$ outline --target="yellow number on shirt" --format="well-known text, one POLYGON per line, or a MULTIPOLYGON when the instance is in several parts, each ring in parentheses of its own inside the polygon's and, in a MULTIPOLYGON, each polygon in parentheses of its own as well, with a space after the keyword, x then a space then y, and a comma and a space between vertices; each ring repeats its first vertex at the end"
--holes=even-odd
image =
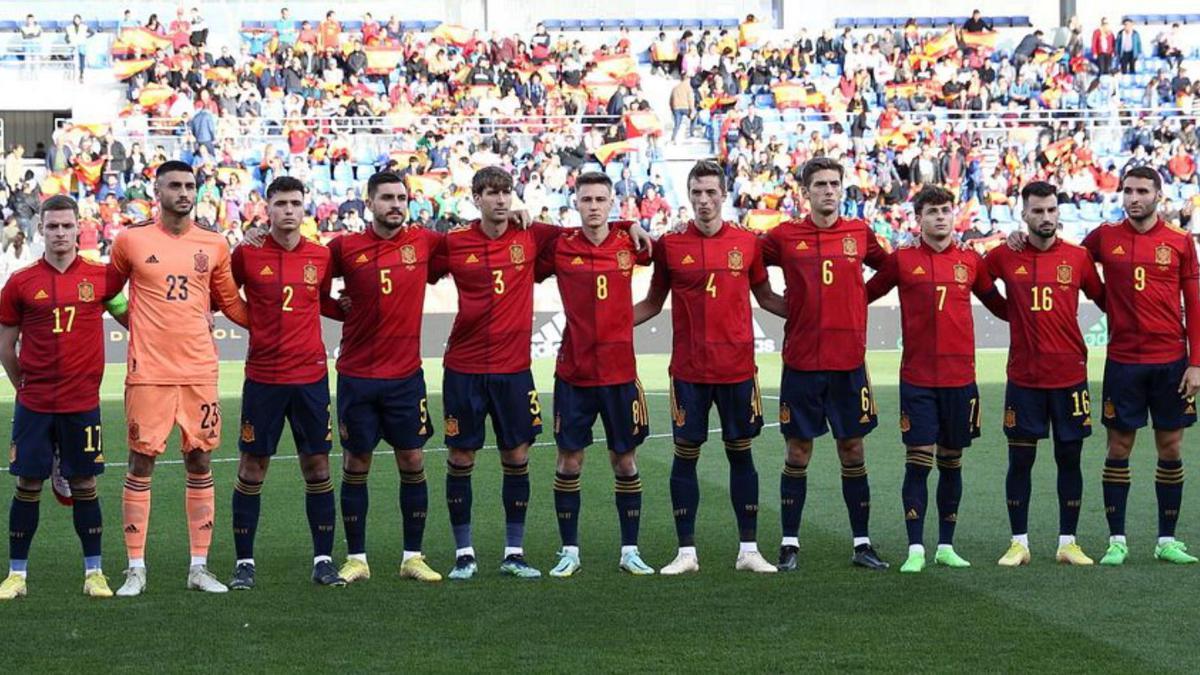
POLYGON ((76 308, 73 306, 67 306, 62 308, 54 308, 53 312, 55 320, 55 325, 52 331, 54 334, 58 334, 72 331, 74 319, 76 315, 76 308), (63 317, 67 317, 63 326, 63 317))
POLYGON ((947 287, 943 285, 935 286, 935 290, 938 294, 938 305, 937 307, 938 311, 942 311, 944 307, 944 304, 947 292, 947 287))
POLYGON ((494 290, 495 294, 504 294, 506 287, 503 277, 503 270, 495 270, 492 272, 494 280, 494 290))
POLYGON ((598 299, 603 300, 608 297, 608 284, 606 275, 601 274, 596 277, 596 293, 598 299))
POLYGON ((1032 302, 1031 311, 1036 312, 1047 312, 1051 311, 1053 306, 1052 291, 1052 286, 1040 287, 1034 286, 1032 289, 1032 302))
POLYGON ((822 263, 822 283, 825 285, 832 285, 833 281, 833 260, 824 260, 822 263))
POLYGON ((712 296, 710 297, 717 298, 717 288, 715 284, 715 273, 710 273, 707 280, 705 288, 706 292, 712 296))
POLYGON ((1090 414, 1090 396, 1087 390, 1072 392, 1073 411, 1071 416, 1078 417, 1090 414))
POLYGON ((384 295, 390 295, 393 290, 393 285, 390 276, 390 269, 380 269, 379 272, 381 292, 384 295))
POLYGON ((285 285, 283 288, 283 294, 284 298, 282 307, 282 311, 287 312, 295 311, 291 305, 294 295, 294 291, 293 287, 289 285, 285 285))
POLYGON ((1141 266, 1134 267, 1134 288, 1138 291, 1143 291, 1146 286, 1146 275, 1145 268, 1141 266))

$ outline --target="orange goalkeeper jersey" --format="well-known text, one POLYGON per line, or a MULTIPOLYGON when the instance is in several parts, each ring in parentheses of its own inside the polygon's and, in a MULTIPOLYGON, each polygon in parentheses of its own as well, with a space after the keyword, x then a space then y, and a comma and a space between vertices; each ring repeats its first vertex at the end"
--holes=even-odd
POLYGON ((235 323, 245 326, 247 322, 246 308, 232 277, 230 252, 226 240, 220 235, 192 225, 180 235, 173 235, 156 224, 126 230, 117 237, 111 249, 112 264, 130 283, 129 298, 130 340, 126 383, 159 385, 216 383, 218 373, 218 354, 212 335, 212 300, 235 323))

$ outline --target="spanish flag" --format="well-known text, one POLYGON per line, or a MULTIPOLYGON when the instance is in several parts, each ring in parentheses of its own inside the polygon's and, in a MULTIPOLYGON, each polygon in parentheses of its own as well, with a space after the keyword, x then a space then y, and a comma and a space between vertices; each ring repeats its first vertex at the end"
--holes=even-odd
POLYGON ((775 106, 779 109, 800 108, 804 107, 807 94, 807 88, 803 85, 790 82, 783 82, 773 86, 772 91, 775 101, 775 106))
POLYGON ((961 37, 964 45, 980 51, 994 51, 996 48, 998 34, 994 32, 963 32, 961 37))
POLYGON ((662 124, 656 114, 651 111, 632 111, 624 113, 624 121, 627 138, 634 138, 642 136, 660 136, 663 132, 662 124))
POLYGON ((752 209, 747 212, 744 222, 744 226, 751 230, 759 232, 765 232, 777 226, 783 221, 784 217, 782 212, 774 209, 752 209))
POLYGON ((751 46, 756 45, 759 41, 762 29, 762 24, 756 20, 752 22, 742 22, 739 26, 739 46, 751 46))
POLYGON ((98 186, 101 178, 105 161, 102 157, 91 161, 75 161, 74 172, 79 181, 93 189, 98 186))
POLYGON ((613 79, 624 81, 630 75, 637 75, 636 62, 633 57, 627 54, 618 54, 614 55, 604 55, 596 57, 597 71, 604 74, 613 79))
POLYGON ((168 48, 173 44, 171 40, 160 36, 143 27, 127 28, 122 29, 113 43, 110 51, 111 55, 122 55, 131 54, 139 50, 145 54, 151 54, 158 50, 168 48))
POLYGON ((373 75, 382 75, 391 73, 404 58, 404 50, 399 47, 368 46, 363 49, 367 59, 366 73, 373 75))
POLYGON ((942 35, 926 43, 923 49, 926 60, 936 60, 952 53, 957 49, 957 40, 954 29, 947 29, 942 35))
POLYGON ((653 42, 650 48, 650 53, 652 61, 659 62, 674 62, 679 56, 677 44, 671 40, 664 42, 653 42))
POLYGON ((907 98, 913 96, 918 90, 918 84, 914 82, 903 82, 899 83, 889 83, 885 84, 885 96, 888 98, 907 98))
POLYGON ((210 67, 205 70, 204 74, 207 79, 212 82, 231 82, 236 80, 236 75, 233 69, 228 67, 210 67))
POLYGON ((1054 163, 1058 163, 1063 157, 1069 153, 1073 145, 1073 139, 1067 138, 1050 144, 1044 149, 1043 153, 1049 162, 1054 163))
POLYGON ((609 143, 596 148, 595 153, 597 160, 603 164, 606 164, 615 156, 635 151, 636 149, 633 143, 629 141, 618 141, 620 142, 609 143))
POLYGON ((590 96, 602 101, 608 101, 616 92, 621 83, 594 74, 589 76, 584 81, 584 88, 590 96))
POLYGON ((156 62, 152 59, 141 59, 137 60, 113 61, 113 73, 117 79, 123 81, 128 79, 139 73, 152 67, 156 62))
POLYGON ((460 25, 445 23, 440 23, 431 34, 435 38, 440 38, 449 44, 461 47, 469 43, 471 39, 471 31, 460 25))
POLYGON ((138 96, 137 102, 144 107, 152 107, 168 100, 175 94, 174 90, 170 87, 162 84, 155 83, 151 83, 142 88, 138 96))
POLYGON ((217 181, 223 184, 228 184, 232 176, 236 175, 239 183, 244 186, 251 184, 251 177, 249 173, 245 168, 235 167, 217 167, 217 181))
POLYGON ((433 196, 440 195, 444 189, 445 185, 445 175, 440 173, 428 173, 426 174, 411 174, 405 177, 405 181, 410 194, 415 194, 418 190, 427 196, 433 196))
POLYGON ((78 143, 84 135, 103 136, 110 130, 110 125, 105 123, 74 123, 65 128, 65 132, 72 143, 78 143))
POLYGON ((62 172, 47 174, 41 181, 40 186, 41 196, 43 200, 55 195, 62 194, 69 194, 70 192, 72 178, 70 172, 66 171, 62 172))

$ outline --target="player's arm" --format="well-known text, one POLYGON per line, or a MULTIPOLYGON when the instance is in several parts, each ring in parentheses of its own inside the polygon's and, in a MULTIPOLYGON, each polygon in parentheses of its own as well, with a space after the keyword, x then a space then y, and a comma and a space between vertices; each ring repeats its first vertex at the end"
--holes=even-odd
POLYGON ((436 283, 450 272, 448 245, 449 236, 444 236, 432 250, 428 265, 428 276, 427 281, 430 285, 436 283))
POLYGON ((760 306, 769 312, 783 318, 787 317, 787 305, 784 297, 773 290, 770 284, 763 261, 762 246, 762 240, 758 239, 756 246, 756 253, 749 269, 751 289, 760 306))
POLYGON ((877 268, 877 272, 867 283, 866 287, 868 304, 888 294, 898 284, 899 270, 897 259, 898 254, 894 253, 885 256, 877 268))
POLYGON ((248 308, 240 293, 232 272, 231 255, 226 251, 217 262, 210 276, 210 292, 213 300, 219 309, 234 323, 249 330, 248 308))
POLYGON ((539 248, 539 252, 535 264, 535 278, 536 282, 541 282, 555 274, 555 262, 557 238, 545 246, 539 248))
POLYGON ((14 325, 0 324, 0 361, 10 382, 15 390, 21 381, 22 374, 16 349, 20 331, 19 326, 14 325))
POLYGON ((332 286, 333 272, 332 265, 328 265, 326 269, 320 285, 320 311, 322 316, 335 320, 344 322, 346 317, 346 313, 338 301, 332 297, 332 286))
POLYGON ((1003 265, 1004 261, 1002 255, 1005 248, 997 248, 983 258, 982 270, 991 275, 995 292, 1000 298, 1005 307, 1005 311, 1004 316, 996 314, 998 318, 1007 321, 1007 299, 1000 290, 994 283, 995 280, 1003 277, 1003 265))
POLYGON ((122 291, 112 298, 104 302, 104 306, 111 316, 122 326, 127 329, 129 328, 128 305, 128 300, 122 291))
POLYGON ((1106 298, 1105 287, 1094 262, 1090 254, 1085 252, 1086 257, 1081 284, 1081 288, 1085 295, 1094 302, 1101 311, 1107 311, 1106 306, 1106 298))
POLYGON ((864 256, 864 263, 876 271, 880 270, 890 255, 886 249, 881 245, 878 238, 872 230, 867 226, 866 231, 867 238, 866 252, 864 256))
POLYGON ((768 231, 759 236, 760 249, 764 266, 781 266, 780 254, 781 246, 777 237, 773 233, 777 231, 777 228, 768 231))
POLYGON ((1188 346, 1188 366, 1181 380, 1179 391, 1185 397, 1195 396, 1200 390, 1200 264, 1198 264, 1196 249, 1189 235, 1180 270, 1180 284, 1183 297, 1185 326, 1188 346))
POLYGON ((669 292, 670 284, 669 272, 665 255, 665 246, 659 246, 654 253, 654 270, 650 286, 645 298, 634 305, 634 326, 639 325, 659 314, 662 310, 669 292))
POLYGON ((993 315, 1002 320, 1008 321, 1007 302, 996 286, 993 276, 980 257, 976 269, 976 276, 972 290, 975 295, 993 315))

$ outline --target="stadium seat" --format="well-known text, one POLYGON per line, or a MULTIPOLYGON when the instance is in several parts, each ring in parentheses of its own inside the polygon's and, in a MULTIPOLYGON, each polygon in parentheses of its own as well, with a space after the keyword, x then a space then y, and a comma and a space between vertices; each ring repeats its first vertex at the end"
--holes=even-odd
POLYGON ((115 20, 103 20, 98 22, 98 30, 104 32, 116 32, 119 28, 119 22, 115 20))
POLYGON ((927 17, 916 17, 916 23, 919 28, 930 28, 934 26, 934 19, 927 17))
POLYGON ((840 17, 835 19, 835 28, 840 29, 848 27, 853 27, 855 23, 856 19, 852 18, 844 17, 840 17))
POLYGON ((737 28, 740 24, 740 20, 733 18, 728 18, 719 20, 719 24, 721 28, 728 29, 737 28))
POLYGON ((585 19, 580 21, 579 29, 587 31, 598 31, 603 29, 603 22, 599 19, 585 19))
POLYGON ((561 30, 563 21, 556 19, 547 19, 542 22, 545 27, 548 31, 557 31, 561 30))
POLYGON ((344 31, 355 32, 361 31, 363 23, 361 20, 348 20, 340 22, 344 31))
POLYGON ((2 20, 0 23, 0 32, 15 32, 19 30, 20 22, 13 20, 2 20))
POLYGON ((567 19, 562 21, 562 30, 567 31, 576 31, 581 30, 582 21, 578 19, 567 19))
POLYGON ((682 20, 675 18, 668 18, 666 19, 661 19, 659 23, 661 28, 664 30, 677 30, 681 28, 682 20))
POLYGON ((1172 23, 1176 23, 1187 24, 1186 15, 1182 14, 1169 14, 1165 16, 1165 23, 1171 24, 1172 23))
POLYGON ((1185 19, 1186 23, 1200 23, 1200 14, 1186 14, 1185 19))

